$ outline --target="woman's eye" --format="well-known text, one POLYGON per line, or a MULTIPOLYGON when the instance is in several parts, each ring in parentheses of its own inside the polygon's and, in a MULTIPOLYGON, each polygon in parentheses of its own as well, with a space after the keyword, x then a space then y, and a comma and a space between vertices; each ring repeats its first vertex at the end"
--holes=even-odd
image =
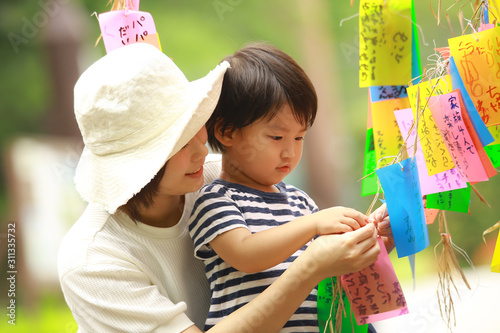
POLYGON ((300 141, 304 140, 304 137, 296 137, 295 139, 296 141, 300 141))

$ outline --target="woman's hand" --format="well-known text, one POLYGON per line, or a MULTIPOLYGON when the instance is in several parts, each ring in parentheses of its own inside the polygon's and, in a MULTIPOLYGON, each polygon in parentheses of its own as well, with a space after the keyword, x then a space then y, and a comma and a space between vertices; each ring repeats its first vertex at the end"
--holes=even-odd
POLYGON ((390 222, 390 218, 388 214, 387 205, 384 203, 371 214, 368 216, 368 221, 376 225, 379 236, 381 236, 387 251, 389 253, 394 249, 395 245, 390 222))
POLYGON ((306 261, 306 267, 311 268, 306 273, 316 274, 322 279, 328 277, 341 275, 356 272, 368 266, 376 261, 380 252, 380 248, 377 239, 377 231, 374 224, 370 223, 354 231, 338 235, 326 235, 320 236, 310 244, 306 251, 298 259, 306 261))

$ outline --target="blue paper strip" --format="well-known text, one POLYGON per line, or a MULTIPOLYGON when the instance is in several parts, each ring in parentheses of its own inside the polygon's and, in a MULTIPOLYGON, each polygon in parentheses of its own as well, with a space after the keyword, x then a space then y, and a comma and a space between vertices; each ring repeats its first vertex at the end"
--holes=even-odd
POLYGON ((397 86, 371 86, 369 87, 371 99, 371 102, 376 102, 391 99, 408 97, 407 90, 407 86, 401 85, 397 86))
POLYGON ((391 226, 396 246, 398 257, 408 256, 416 253, 426 248, 429 244, 429 240, 425 217, 423 202, 420 187, 418 174, 416 160, 407 159, 398 163, 376 170, 378 176, 383 189, 390 218, 391 226))
POLYGON ((484 23, 487 24, 489 24, 489 16, 488 5, 488 1, 486 0, 484 5, 482 7, 484 23))
POLYGON ((495 140, 482 120, 463 83, 463 81, 458 71, 455 63, 453 57, 450 57, 449 60, 450 75, 451 75, 453 90, 458 89, 459 90, 467 112, 474 128, 480 140, 483 147, 489 144, 495 140))

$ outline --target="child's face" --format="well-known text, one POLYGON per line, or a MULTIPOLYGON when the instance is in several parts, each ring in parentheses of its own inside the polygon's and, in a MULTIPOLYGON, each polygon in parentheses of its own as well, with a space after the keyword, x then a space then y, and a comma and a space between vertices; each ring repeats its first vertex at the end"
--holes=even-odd
POLYGON ((303 138, 307 131, 307 127, 295 120, 289 106, 285 105, 272 120, 262 119, 250 125, 233 132, 232 144, 226 148, 225 160, 231 164, 232 168, 228 169, 229 176, 226 180, 260 190, 268 192, 272 192, 276 190, 274 186, 285 178, 297 165, 301 158, 303 147, 303 138))
POLYGON ((182 195, 199 190, 203 184, 203 164, 208 153, 208 149, 205 145, 207 141, 207 134, 206 129, 204 126, 182 149, 169 159, 159 189, 159 195, 182 195))

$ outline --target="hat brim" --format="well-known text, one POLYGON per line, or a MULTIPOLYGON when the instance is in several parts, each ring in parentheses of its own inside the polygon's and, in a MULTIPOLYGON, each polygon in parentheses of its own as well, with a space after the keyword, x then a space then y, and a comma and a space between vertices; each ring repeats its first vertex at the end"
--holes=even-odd
MULTIPOLYGON (((154 138, 139 146, 119 154, 95 155, 85 146, 75 172, 75 187, 85 201, 101 204, 111 215, 150 182, 167 161, 192 139, 194 135, 202 128, 213 112, 219 98, 225 71, 229 67, 229 63, 223 62, 203 78, 190 82, 187 86, 185 96, 189 96, 189 98, 178 102, 183 104, 184 112, 174 123, 154 138)), ((168 123, 165 118, 161 117, 156 121, 168 123)), ((169 116, 166 112, 164 117, 169 116)))

